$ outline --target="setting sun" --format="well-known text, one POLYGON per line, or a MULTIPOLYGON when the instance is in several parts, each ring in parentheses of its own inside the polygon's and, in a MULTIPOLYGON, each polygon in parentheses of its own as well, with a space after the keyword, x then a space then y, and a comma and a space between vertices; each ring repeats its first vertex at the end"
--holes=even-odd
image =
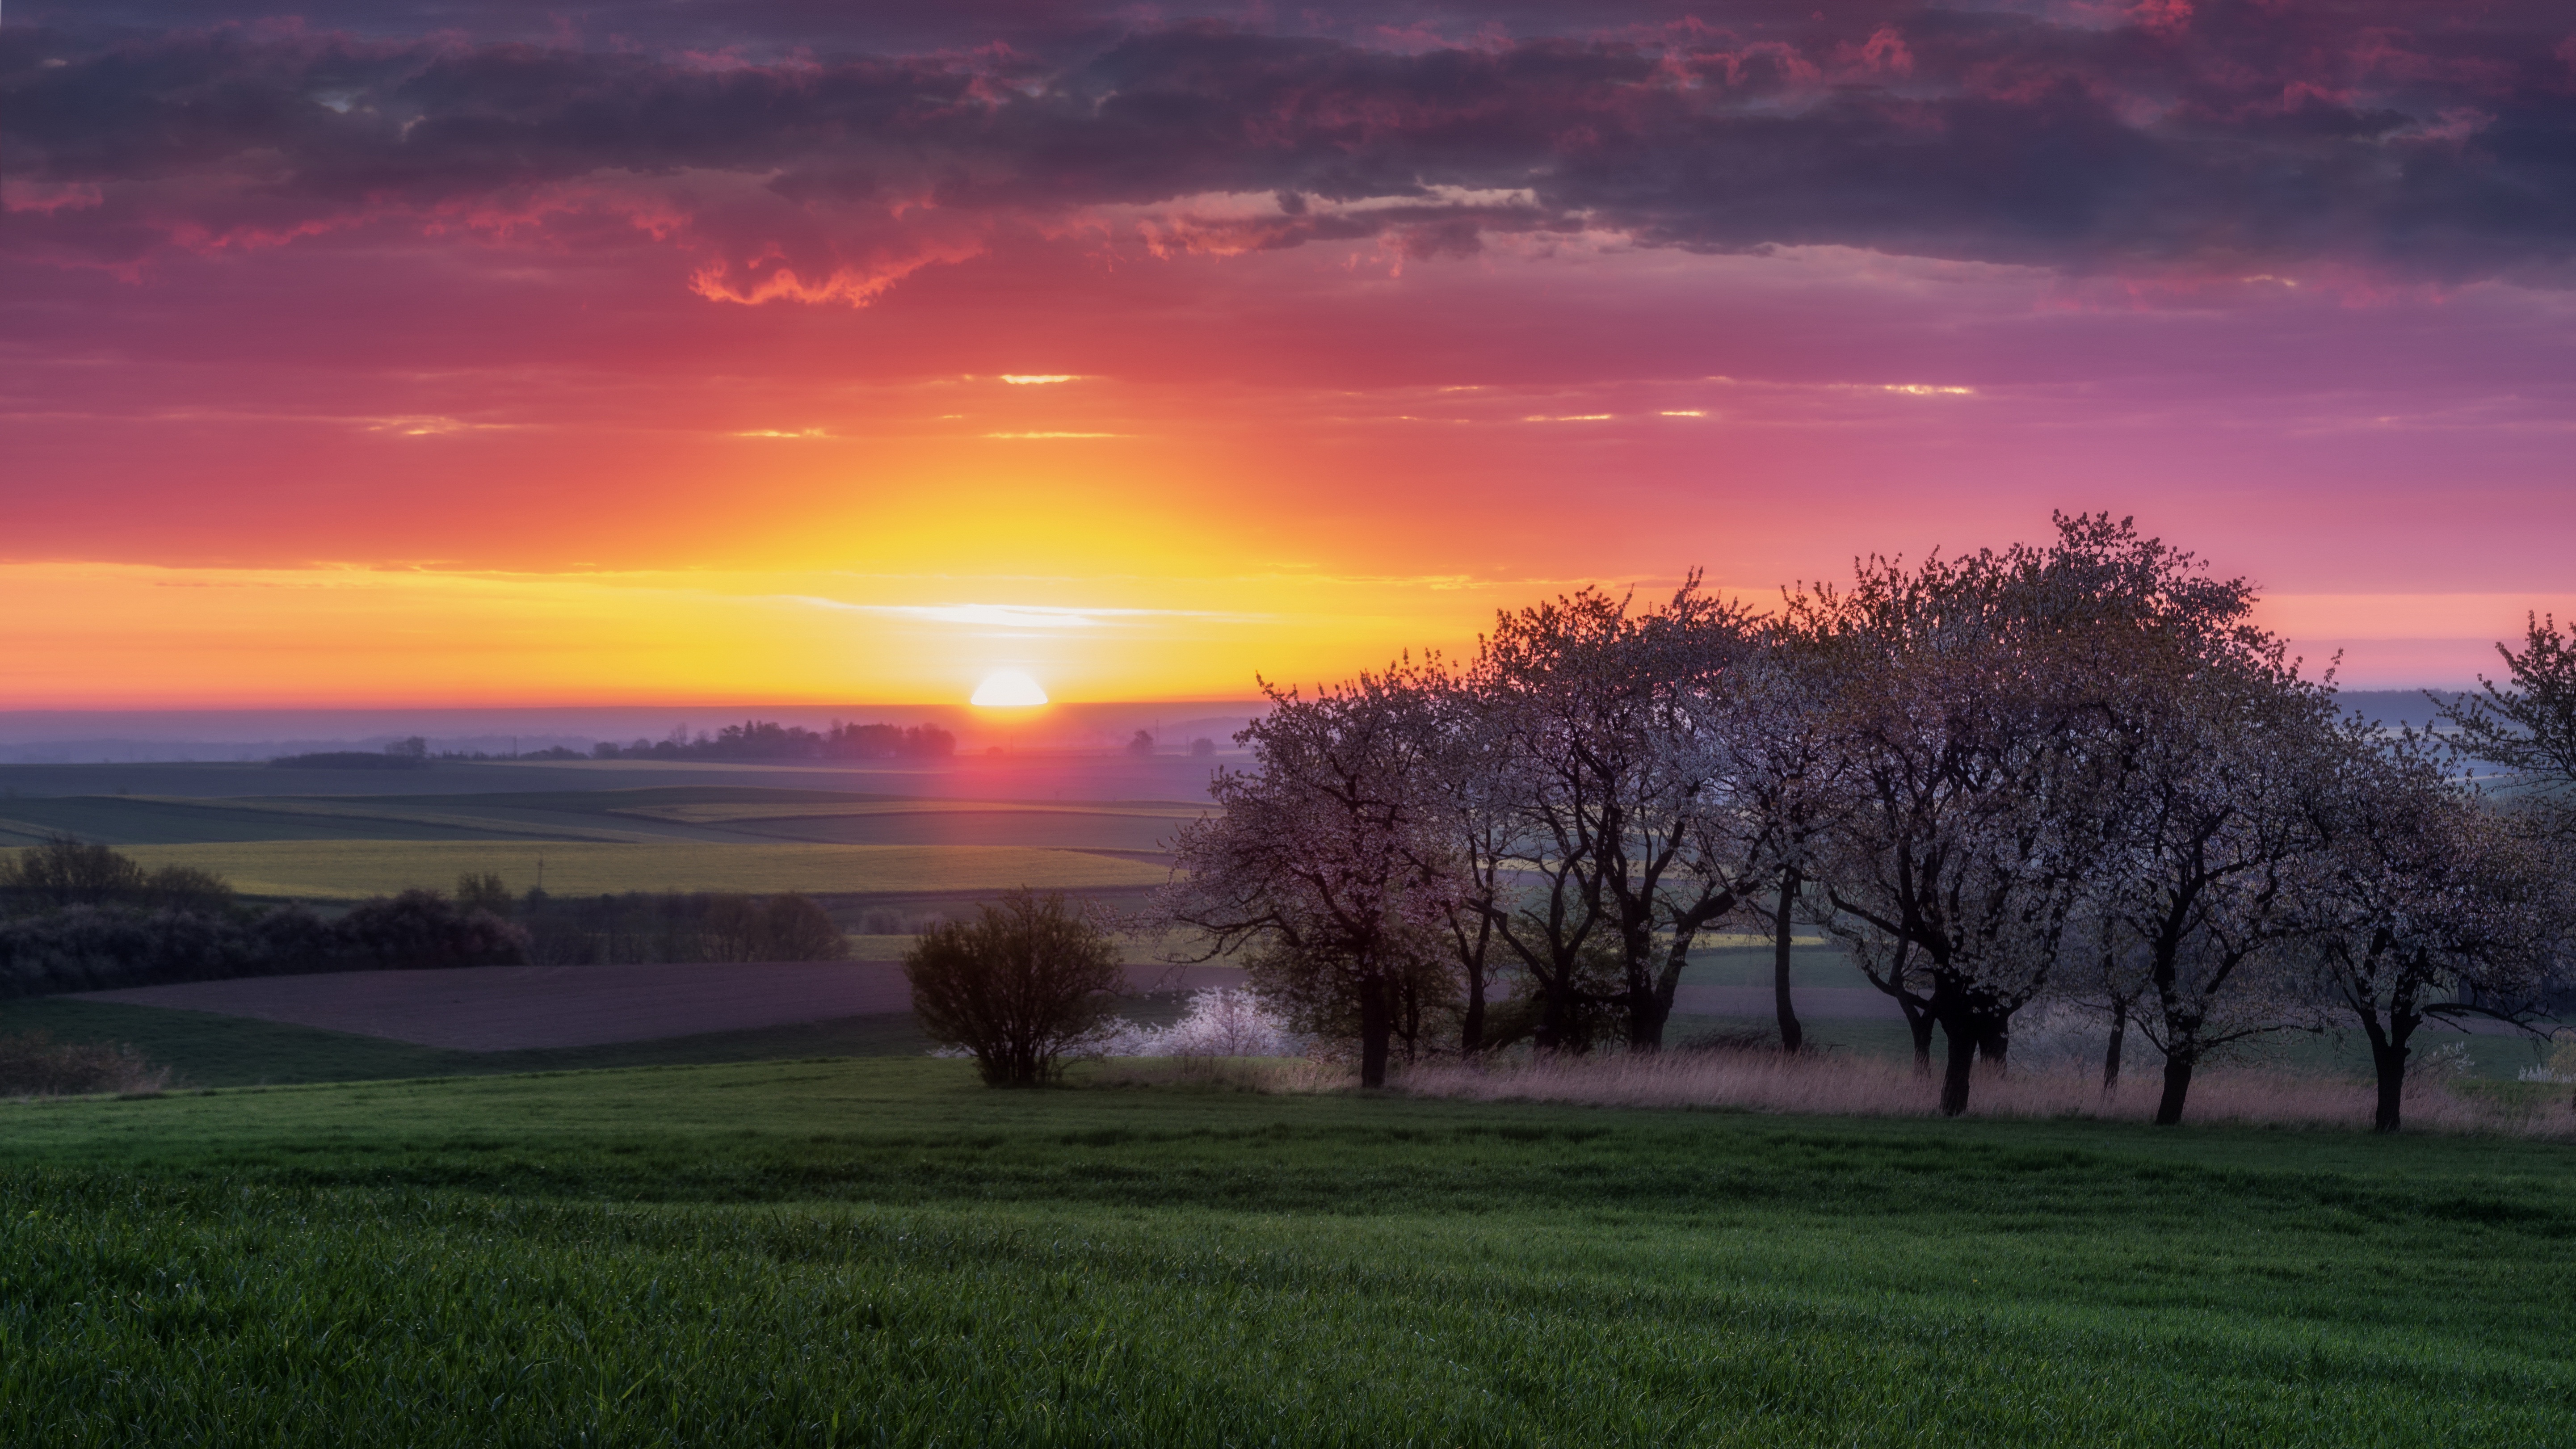
POLYGON ((1048 694, 1031 678, 1020 670, 999 670, 987 677, 971 696, 973 706, 988 708, 1028 708, 1049 704, 1048 694))

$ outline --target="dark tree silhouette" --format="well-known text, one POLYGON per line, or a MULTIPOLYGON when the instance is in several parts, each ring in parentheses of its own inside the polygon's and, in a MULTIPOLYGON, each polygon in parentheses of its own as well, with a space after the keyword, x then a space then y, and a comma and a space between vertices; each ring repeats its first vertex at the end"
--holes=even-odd
POLYGON ((1103 1018, 1112 995, 1124 981, 1112 938, 1093 917, 1056 892, 1042 897, 1022 888, 980 908, 975 921, 943 923, 921 937, 904 961, 917 1019, 932 1039, 967 1050, 974 1058, 985 1083, 992 1086, 1038 1086, 1058 1078, 1068 1055, 1103 1018))

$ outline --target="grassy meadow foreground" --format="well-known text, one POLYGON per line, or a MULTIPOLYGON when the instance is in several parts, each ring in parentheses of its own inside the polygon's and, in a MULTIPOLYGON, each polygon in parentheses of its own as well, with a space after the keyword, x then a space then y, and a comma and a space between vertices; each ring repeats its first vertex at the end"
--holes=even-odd
POLYGON ((2487 1137, 2137 1127, 2099 1122, 1866 1120, 1242 1092, 1176 1082, 1009 1094, 975 1088, 965 1064, 913 1058, 762 1063, 23 1103, 0 1107, 0 1437, 14 1443, 1638 1443, 2559 1443, 2576 1419, 2566 1148, 2487 1137))

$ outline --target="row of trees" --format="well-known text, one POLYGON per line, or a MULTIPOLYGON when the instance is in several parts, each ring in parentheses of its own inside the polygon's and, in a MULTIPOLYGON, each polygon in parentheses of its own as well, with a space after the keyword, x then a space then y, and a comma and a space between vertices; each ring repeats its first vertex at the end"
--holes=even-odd
POLYGON ((111 847, 58 837, 0 860, 0 997, 263 975, 374 969, 416 969, 521 963, 527 959, 527 935, 487 910, 427 890, 359 903, 334 919, 297 905, 246 906, 218 876, 185 866, 147 870, 111 847))
POLYGON ((931 724, 906 727, 835 722, 821 732, 770 721, 748 720, 739 725, 727 725, 711 736, 702 732, 692 739, 684 728, 659 741, 639 739, 624 747, 601 741, 592 751, 595 758, 749 761, 781 761, 949 757, 956 751, 954 734, 931 724))
POLYGON ((1942 1037, 1941 1108, 1964 1111, 1979 1063, 2001 1068, 2016 1015, 2042 1001, 2078 1002, 2113 1022, 2107 1078, 2131 1029, 2164 1053, 2163 1122, 2180 1121, 2195 1068, 2251 1035, 2349 1021, 2369 1037, 2380 1084, 2379 1125, 2394 1128, 2411 1036, 2426 1021, 2477 1013, 2529 1020, 2569 956, 2563 787, 2576 760, 2566 653, 2538 620, 2509 685, 2451 705, 2460 744, 2524 773, 2509 797, 2468 788, 2445 745, 2348 715, 2251 616, 2255 590, 2105 516, 2059 517, 2054 542, 1907 564, 1872 557, 1846 586, 1797 587, 1767 616, 1713 596, 1694 579, 1655 609, 1590 590, 1504 616, 1471 662, 1413 661, 1308 695, 1269 687, 1274 710, 1239 736, 1256 761, 1211 786, 1224 812, 1185 829, 1160 916, 1248 956, 1257 982, 1309 1028, 1357 1039, 1364 1083, 1381 1083, 1393 1055, 1487 1049, 1498 1015, 1532 1016, 1539 1049, 1660 1048, 1688 951, 1708 931, 1750 925, 1774 933, 1784 1047, 1800 1045, 1788 989, 1788 938, 1800 922, 1824 929, 1902 1009, 1926 1074, 1942 1037))
POLYGON ((846 937, 822 905, 799 893, 762 896, 730 892, 635 892, 589 896, 560 896, 537 889, 515 895, 497 874, 468 873, 460 877, 454 899, 460 907, 486 912, 518 929, 532 964, 555 965, 817 961, 845 959, 849 951, 846 937))
POLYGON ((582 897, 512 892, 496 874, 466 873, 452 895, 421 889, 358 904, 334 919, 300 906, 242 903, 222 877, 189 866, 148 870, 114 848, 59 835, 34 848, 0 855, 0 996, 325 971, 514 964, 608 964, 839 960, 847 956, 847 938, 821 905, 795 893, 662 892, 582 897))

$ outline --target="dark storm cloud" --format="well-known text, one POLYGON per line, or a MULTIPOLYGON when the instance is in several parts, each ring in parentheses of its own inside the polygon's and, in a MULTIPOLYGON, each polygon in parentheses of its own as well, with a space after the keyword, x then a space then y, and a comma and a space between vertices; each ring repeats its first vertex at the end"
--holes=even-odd
MULTIPOLYGON (((2554 275, 2576 249, 2576 41, 2532 7, 2203 5, 2157 0, 2116 16, 2065 6, 2082 24, 2011 13, 1876 4, 1803 20, 1793 5, 1587 13, 1591 31, 1439 43, 1430 13, 1292 34, 1198 22, 1119 32, 1067 7, 989 5, 958 13, 947 36, 797 26, 793 4, 737 8, 722 52, 690 45, 673 6, 631 6, 545 41, 299 25, 179 28, 174 7, 126 6, 78 22, 0 31, 0 155, 21 254, 126 263, 161 245, 294 236, 375 218, 506 215, 546 187, 607 188, 640 226, 683 225, 730 246, 838 252, 924 224, 1058 226, 1092 208, 1168 206, 1219 193, 1277 202, 1173 219, 1159 234, 1172 245, 1245 248, 1377 235, 1417 255, 1472 251, 1495 230, 1608 231, 1660 246, 1724 252, 1810 243, 2091 271, 2224 274, 2336 264, 2415 280, 2554 275)), ((415 12, 425 29, 471 13, 415 12)))

